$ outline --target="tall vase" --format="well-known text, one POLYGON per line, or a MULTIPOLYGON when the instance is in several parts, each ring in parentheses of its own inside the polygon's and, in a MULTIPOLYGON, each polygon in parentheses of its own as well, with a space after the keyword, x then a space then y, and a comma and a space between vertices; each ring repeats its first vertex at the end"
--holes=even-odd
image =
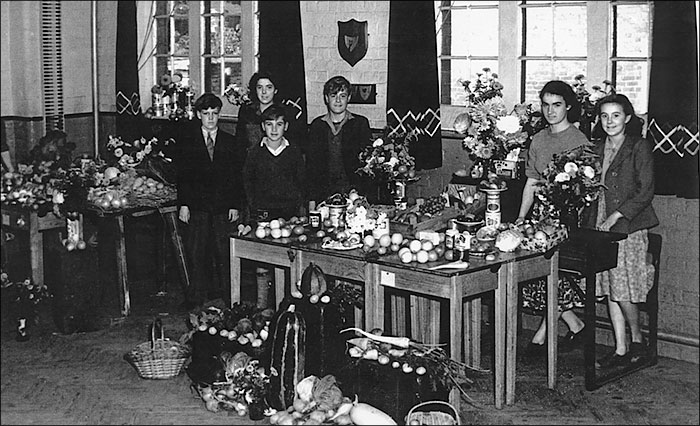
POLYGON ((560 223, 564 224, 570 230, 572 230, 580 228, 580 216, 578 210, 574 209, 570 209, 568 210, 562 210, 560 213, 560 223))

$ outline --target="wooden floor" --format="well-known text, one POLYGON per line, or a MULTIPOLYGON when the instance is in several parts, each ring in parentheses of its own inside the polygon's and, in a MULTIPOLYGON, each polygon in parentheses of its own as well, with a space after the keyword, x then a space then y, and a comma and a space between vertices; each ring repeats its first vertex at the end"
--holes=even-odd
MULTIPOLYGON (((42 323, 27 342, 15 342, 11 319, 3 315, 1 342, 1 424, 268 424, 267 420, 256 422, 234 415, 207 412, 201 400, 192 393, 186 374, 170 380, 142 380, 122 356, 137 344, 146 340, 148 325, 155 314, 162 317, 167 336, 176 340, 185 330, 185 312, 178 310, 179 296, 150 296, 146 293, 155 284, 137 283, 134 287, 147 291, 135 291, 133 315, 109 325, 109 318, 102 316, 97 331, 67 335, 59 333, 49 315, 42 315, 42 323)), ((546 360, 518 360, 515 404, 498 411, 493 404, 493 378, 491 374, 480 374, 468 392, 480 408, 463 404, 462 422, 466 424, 698 424, 700 419, 698 411, 698 365, 662 358, 656 366, 650 367, 591 392, 584 389, 581 349, 568 354, 560 354, 557 390, 546 389, 546 360)), ((484 324, 483 363, 487 368, 491 362, 489 325, 484 324)), ((530 331, 522 331, 518 347, 525 347, 530 331)))

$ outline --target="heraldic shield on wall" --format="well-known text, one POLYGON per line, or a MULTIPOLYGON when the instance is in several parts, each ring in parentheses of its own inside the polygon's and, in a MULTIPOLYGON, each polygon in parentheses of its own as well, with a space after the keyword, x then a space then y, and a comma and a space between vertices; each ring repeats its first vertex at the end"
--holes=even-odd
POLYGON ((352 66, 365 57, 368 47, 368 22, 353 19, 346 21, 338 21, 338 49, 341 57, 352 66))

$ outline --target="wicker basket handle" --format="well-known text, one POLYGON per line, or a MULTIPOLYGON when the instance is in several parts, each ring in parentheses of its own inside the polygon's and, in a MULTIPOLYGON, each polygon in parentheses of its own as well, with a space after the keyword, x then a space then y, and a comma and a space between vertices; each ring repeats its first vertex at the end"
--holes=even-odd
POLYGON ((158 340, 164 340, 164 332, 163 328, 162 321, 159 317, 155 317, 151 326, 151 344, 152 350, 155 350, 155 344, 157 340, 156 338, 156 330, 159 330, 160 337, 158 340))

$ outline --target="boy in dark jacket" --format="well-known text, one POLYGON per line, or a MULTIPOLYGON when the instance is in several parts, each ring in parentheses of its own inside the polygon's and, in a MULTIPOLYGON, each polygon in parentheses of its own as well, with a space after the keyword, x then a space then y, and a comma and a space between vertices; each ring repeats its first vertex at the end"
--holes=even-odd
POLYGON ((186 291, 185 307, 191 309, 208 299, 224 296, 228 300, 230 285, 230 268, 229 237, 236 229, 236 225, 246 204, 242 178, 242 172, 246 152, 244 146, 236 141, 235 137, 218 127, 219 115, 223 102, 213 93, 204 93, 194 104, 197 116, 201 121, 201 126, 178 141, 177 170, 177 189, 180 220, 188 225, 186 243, 191 274, 190 287, 186 291), (212 262, 211 255, 213 251, 218 281, 213 280, 212 262))

